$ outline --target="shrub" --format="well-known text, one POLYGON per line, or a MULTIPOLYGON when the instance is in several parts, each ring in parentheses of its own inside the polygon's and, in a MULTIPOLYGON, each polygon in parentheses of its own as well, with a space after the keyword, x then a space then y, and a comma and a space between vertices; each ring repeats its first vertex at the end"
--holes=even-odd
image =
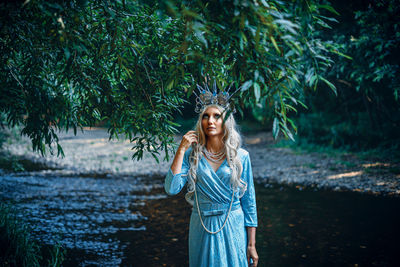
POLYGON ((29 227, 17 218, 17 213, 10 205, 0 204, 0 262, 5 266, 60 266, 64 259, 65 251, 60 245, 48 246, 40 246, 31 236, 29 227))

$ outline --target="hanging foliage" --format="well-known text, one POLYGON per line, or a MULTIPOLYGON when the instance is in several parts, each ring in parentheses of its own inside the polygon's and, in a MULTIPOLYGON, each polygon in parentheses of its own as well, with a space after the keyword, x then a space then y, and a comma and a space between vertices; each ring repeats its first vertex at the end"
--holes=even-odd
POLYGON ((196 83, 202 82, 204 76, 216 77, 218 85, 222 87, 232 82, 243 90, 235 97, 239 111, 247 106, 254 107, 269 104, 274 111, 274 137, 281 132, 291 139, 297 130, 293 122, 287 115, 290 110, 296 111, 296 105, 302 105, 302 96, 304 88, 315 88, 318 82, 326 83, 334 91, 334 86, 320 74, 331 65, 330 53, 338 53, 335 43, 323 41, 315 37, 312 32, 329 26, 329 14, 334 11, 332 7, 321 1, 96 1, 32 1, 0 3, 1 22, 0 45, 1 112, 7 116, 7 126, 23 125, 22 134, 31 137, 33 149, 45 154, 47 144, 53 154, 53 143, 57 146, 58 155, 63 155, 62 147, 58 143, 57 131, 73 129, 75 133, 84 125, 91 126, 102 120, 108 120, 110 139, 124 134, 133 144, 133 158, 141 159, 144 151, 149 151, 157 161, 159 152, 164 149, 168 160, 177 126, 172 120, 172 115, 179 110, 191 93, 196 83))

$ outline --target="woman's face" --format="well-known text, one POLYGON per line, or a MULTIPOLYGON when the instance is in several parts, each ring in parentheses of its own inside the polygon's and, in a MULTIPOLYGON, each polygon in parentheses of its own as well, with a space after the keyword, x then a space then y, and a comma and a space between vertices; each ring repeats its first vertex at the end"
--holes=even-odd
POLYGON ((204 132, 207 137, 223 135, 223 120, 222 115, 218 108, 214 107, 208 107, 203 114, 201 124, 202 124, 202 128, 204 132))

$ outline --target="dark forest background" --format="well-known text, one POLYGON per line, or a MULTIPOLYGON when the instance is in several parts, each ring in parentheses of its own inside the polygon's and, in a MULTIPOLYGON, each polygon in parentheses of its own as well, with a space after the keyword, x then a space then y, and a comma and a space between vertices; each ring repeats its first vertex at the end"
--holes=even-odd
POLYGON ((325 32, 325 38, 332 38, 343 45, 345 51, 353 60, 349 60, 345 57, 337 57, 333 66, 328 72, 328 77, 337 88, 337 96, 325 89, 307 92, 305 101, 309 109, 300 111, 295 118, 298 123, 300 140, 303 138, 310 142, 336 147, 350 148, 354 150, 379 149, 390 151, 388 155, 395 153, 399 150, 400 140, 400 101, 399 97, 400 87, 399 65, 400 57, 399 51, 400 41, 400 22, 396 14, 400 14, 400 4, 395 1, 330 1, 340 15, 336 17, 338 22, 330 31, 325 32))

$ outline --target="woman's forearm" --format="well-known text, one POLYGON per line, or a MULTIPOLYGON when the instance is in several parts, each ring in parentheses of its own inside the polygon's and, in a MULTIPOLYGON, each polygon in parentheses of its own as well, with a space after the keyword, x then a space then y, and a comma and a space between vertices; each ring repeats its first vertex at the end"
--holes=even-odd
POLYGON ((248 243, 247 245, 251 247, 255 247, 256 241, 256 227, 246 227, 247 229, 247 233, 248 243))
POLYGON ((184 156, 186 151, 191 145, 193 142, 197 143, 198 138, 195 131, 191 130, 186 133, 182 138, 181 142, 178 148, 171 166, 171 170, 174 175, 180 173, 182 169, 182 165, 184 156))
POLYGON ((171 170, 173 173, 174 174, 180 173, 182 168, 183 159, 185 152, 185 148, 180 146, 179 146, 176 153, 173 161, 171 166, 171 170))

